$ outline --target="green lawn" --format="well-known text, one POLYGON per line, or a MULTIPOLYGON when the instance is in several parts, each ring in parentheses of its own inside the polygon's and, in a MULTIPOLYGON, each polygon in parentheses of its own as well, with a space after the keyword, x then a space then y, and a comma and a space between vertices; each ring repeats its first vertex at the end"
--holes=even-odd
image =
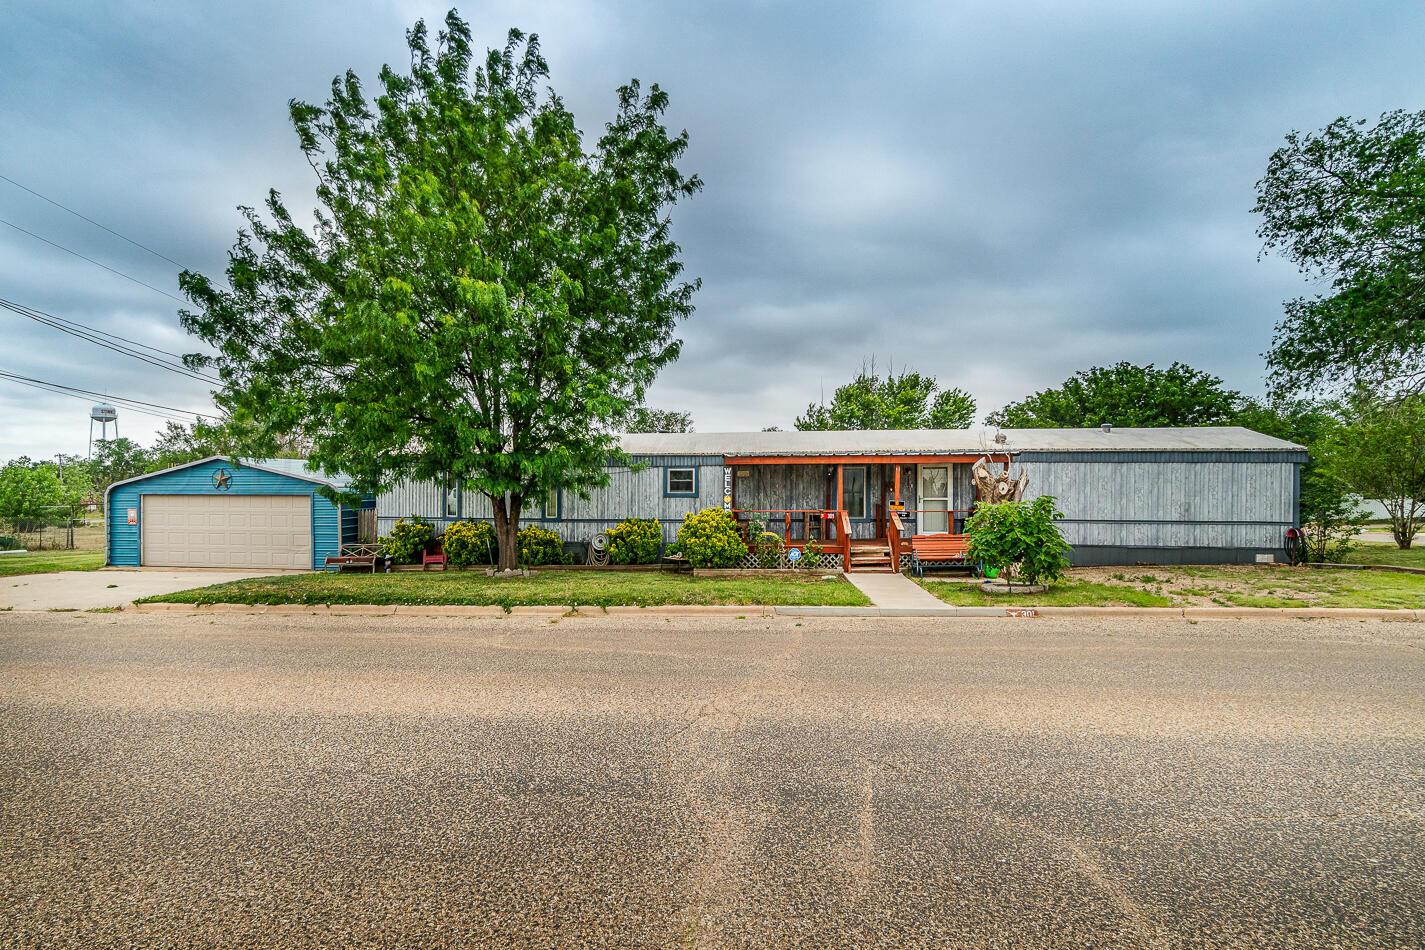
POLYGON ((1411 549, 1401 550, 1393 543, 1361 542, 1343 559, 1350 563, 1389 565, 1419 568, 1425 569, 1425 536, 1418 536, 1411 549))
POLYGON ((973 584, 930 579, 921 582, 926 589, 946 603, 958 606, 1011 606, 1022 605, 1049 606, 1124 606, 1167 607, 1173 605, 1168 597, 1135 587, 1068 579, 1054 585, 1045 594, 1003 595, 986 593, 973 584))
POLYGON ((64 571, 85 571, 96 570, 103 566, 103 552, 94 550, 45 550, 26 554, 0 556, 0 577, 7 576, 64 571))
POLYGON ((231 582, 149 598, 148 602, 186 603, 432 605, 550 606, 765 605, 806 606, 865 606, 870 601, 844 579, 820 580, 820 575, 778 574, 766 577, 703 578, 661 573, 546 571, 525 578, 495 579, 478 572, 363 574, 307 574, 285 575, 231 582))
POLYGON ((928 590, 944 601, 957 605, 1132 606, 1351 607, 1425 609, 1425 576, 1360 570, 1228 565, 1214 566, 1111 568, 1077 568, 1043 595, 990 595, 963 583, 930 580, 923 582, 928 590))

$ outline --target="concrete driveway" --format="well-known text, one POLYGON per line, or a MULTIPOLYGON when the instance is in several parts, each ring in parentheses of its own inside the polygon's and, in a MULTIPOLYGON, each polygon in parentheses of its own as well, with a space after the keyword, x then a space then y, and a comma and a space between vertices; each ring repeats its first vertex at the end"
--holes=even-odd
POLYGON ((80 610, 124 606, 139 598, 241 579, 293 572, 284 571, 191 569, 165 570, 164 569, 75 571, 0 577, 0 610, 80 610))
POLYGON ((1418 624, 1280 621, 719 619, 439 619, 11 613, 0 618, 0 931, 13 946, 1087 946, 1421 947, 1425 942, 1425 644, 1418 624))

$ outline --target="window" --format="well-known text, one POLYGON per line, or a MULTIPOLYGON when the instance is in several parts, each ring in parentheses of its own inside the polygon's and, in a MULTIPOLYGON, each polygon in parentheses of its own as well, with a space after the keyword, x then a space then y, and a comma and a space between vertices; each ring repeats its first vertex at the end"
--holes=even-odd
POLYGON ((560 518, 560 492, 558 488, 548 490, 543 499, 542 516, 545 520, 556 520, 560 518))
POLYGON ((446 518, 458 518, 460 513, 460 489, 458 483, 448 475, 444 482, 444 512, 446 518))
POLYGON ((696 495, 696 470, 692 468, 667 468, 665 472, 665 495, 696 495))
POLYGON ((854 519, 864 519, 866 515, 866 489, 867 469, 863 467, 844 467, 843 474, 843 485, 841 507, 848 512, 850 517, 854 519))

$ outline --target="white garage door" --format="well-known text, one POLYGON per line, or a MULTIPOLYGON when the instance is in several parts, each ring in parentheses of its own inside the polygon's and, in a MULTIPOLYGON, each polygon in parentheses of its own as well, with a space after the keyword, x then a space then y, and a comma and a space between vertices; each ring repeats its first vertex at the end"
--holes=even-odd
POLYGON ((305 495, 144 495, 141 503, 142 563, 146 566, 280 568, 308 569, 312 568, 311 497, 305 495))

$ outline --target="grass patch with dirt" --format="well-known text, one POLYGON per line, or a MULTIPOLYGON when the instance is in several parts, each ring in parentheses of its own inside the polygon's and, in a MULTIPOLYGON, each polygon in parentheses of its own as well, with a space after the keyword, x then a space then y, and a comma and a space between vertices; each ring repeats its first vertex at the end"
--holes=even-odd
POLYGON ((96 570, 103 566, 104 557, 102 551, 92 550, 70 550, 61 549, 37 551, 25 554, 0 556, 0 577, 66 571, 87 571, 96 570))
POLYGON ((294 574, 242 580, 147 598, 142 601, 193 604, 230 603, 257 605, 282 604, 533 606, 777 605, 784 606, 864 606, 871 603, 859 590, 837 575, 826 581, 819 575, 779 573, 765 577, 703 578, 677 574, 642 572, 547 571, 521 578, 493 578, 478 572, 363 574, 294 574))
POLYGON ((924 586, 939 598, 955 605, 1096 606, 1160 606, 1327 607, 1425 609, 1425 575, 1355 570, 1255 565, 1225 565, 1217 566, 1157 566, 1150 568, 1075 568, 1043 595, 991 595, 962 582, 928 580, 924 586))

